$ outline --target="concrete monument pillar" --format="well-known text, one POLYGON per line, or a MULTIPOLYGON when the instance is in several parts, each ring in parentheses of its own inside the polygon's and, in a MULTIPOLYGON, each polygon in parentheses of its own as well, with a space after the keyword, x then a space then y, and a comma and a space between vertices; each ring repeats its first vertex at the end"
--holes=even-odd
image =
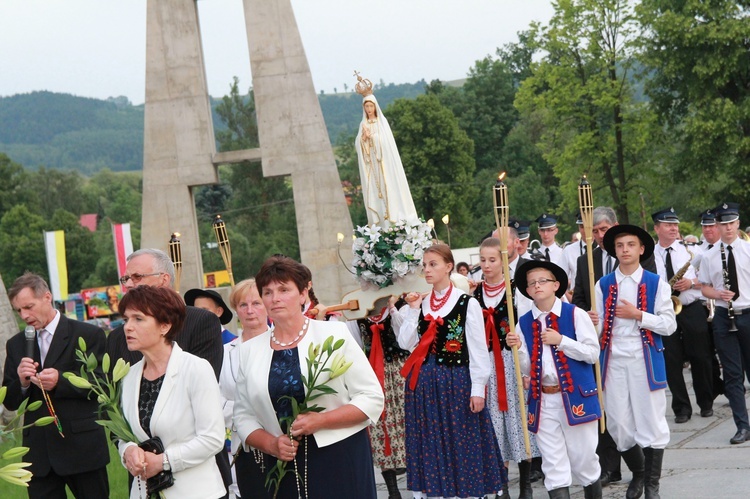
POLYGON ((146 100, 145 107, 143 185, 143 202, 141 247, 166 250, 170 234, 176 231, 181 233, 182 263, 181 290, 202 287, 202 263, 194 198, 191 187, 218 182, 218 174, 212 160, 215 152, 215 142, 205 73, 196 1, 190 0, 147 0, 147 15, 146 100))
POLYGON ((291 175, 302 262, 310 268, 314 277, 315 292, 325 304, 338 303, 345 292, 357 287, 355 281, 338 259, 336 234, 340 232, 346 235, 342 250, 345 261, 350 261, 352 224, 343 192, 334 157, 290 0, 244 0, 244 5, 263 172, 265 176, 291 175))

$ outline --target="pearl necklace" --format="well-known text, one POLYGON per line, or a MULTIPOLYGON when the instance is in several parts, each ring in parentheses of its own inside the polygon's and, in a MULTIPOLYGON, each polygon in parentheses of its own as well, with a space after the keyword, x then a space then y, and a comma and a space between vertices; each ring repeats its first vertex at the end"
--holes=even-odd
POLYGON ((297 337, 291 341, 285 343, 278 341, 275 335, 275 329, 271 331, 271 338, 272 342, 273 342, 279 346, 284 347, 290 346, 300 340, 304 335, 308 328, 310 318, 306 318, 304 324, 297 337))

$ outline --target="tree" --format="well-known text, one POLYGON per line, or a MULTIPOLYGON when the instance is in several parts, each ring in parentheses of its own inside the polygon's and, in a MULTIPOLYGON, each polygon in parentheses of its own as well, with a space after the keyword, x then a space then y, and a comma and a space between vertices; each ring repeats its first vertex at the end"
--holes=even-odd
POLYGON ((11 281, 28 271, 34 272, 47 278, 48 274, 44 246, 43 231, 47 229, 45 221, 41 216, 33 213, 23 204, 18 204, 6 212, 0 219, 0 267, 2 275, 9 276, 11 281))
MULTIPOLYGON (((433 218, 437 220, 449 213, 451 221, 451 241, 454 247, 473 245, 480 234, 472 217, 470 207, 479 193, 474 180, 475 166, 472 141, 458 125, 458 121, 451 111, 443 106, 435 95, 422 95, 413 100, 400 99, 395 101, 384 111, 392 128, 418 214, 426 219, 433 218)), ((447 240, 447 234, 441 224, 435 223, 441 238, 447 240)))
POLYGON ((6 212, 14 206, 22 202, 30 203, 37 202, 38 198, 33 190, 29 188, 28 174, 21 165, 12 161, 7 155, 0 153, 0 217, 6 212))
MULTIPOLYGON (((705 193, 709 196, 728 196, 746 206, 750 200, 746 187, 750 179, 750 1, 715 0, 708 2, 686 2, 682 0, 643 0, 636 11, 644 28, 642 59, 646 65, 646 90, 662 122, 669 126, 679 146, 669 159, 676 178, 690 177, 691 195, 705 193)), ((703 204, 698 210, 704 209, 711 198, 701 197, 703 204)))
POLYGON ((651 154, 660 137, 660 130, 647 106, 635 100, 631 81, 636 30, 631 8, 625 0, 560 0, 555 6, 555 12, 547 28, 533 23, 529 35, 534 47, 546 55, 538 62, 532 64, 532 75, 523 82, 516 98, 516 105, 525 117, 537 113, 545 126, 539 142, 545 160, 551 164, 560 182, 563 195, 562 209, 573 213, 578 204, 577 185, 582 174, 587 173, 595 190, 596 204, 612 203, 621 222, 628 223, 629 211, 639 207, 638 192, 653 184, 653 175, 661 170, 651 154))

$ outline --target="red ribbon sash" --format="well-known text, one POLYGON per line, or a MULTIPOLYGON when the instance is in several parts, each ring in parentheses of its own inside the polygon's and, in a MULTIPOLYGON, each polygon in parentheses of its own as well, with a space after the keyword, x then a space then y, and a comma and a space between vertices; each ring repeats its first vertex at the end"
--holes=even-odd
POLYGON ((494 318, 494 307, 490 307, 482 310, 485 320, 485 327, 486 339, 489 347, 489 342, 492 341, 492 351, 495 362, 495 367, 497 380, 498 400, 499 409, 502 411, 508 411, 506 385, 505 385, 504 362, 502 355, 502 351, 499 339, 499 335, 496 329, 494 318))
POLYGON ((430 323, 415 349, 406 361, 401 371, 401 375, 405 378, 412 374, 409 384, 409 389, 415 390, 421 368, 423 362, 429 353, 429 349, 436 336, 438 326, 443 324, 443 317, 432 318, 432 315, 428 315, 424 318, 430 323))

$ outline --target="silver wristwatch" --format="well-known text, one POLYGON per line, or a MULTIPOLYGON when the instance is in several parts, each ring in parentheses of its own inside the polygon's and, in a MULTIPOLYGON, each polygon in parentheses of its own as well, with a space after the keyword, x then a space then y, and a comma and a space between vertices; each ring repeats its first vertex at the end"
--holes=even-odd
POLYGON ((171 466, 167 455, 165 451, 163 454, 163 459, 162 463, 163 471, 169 471, 171 470, 171 466))

